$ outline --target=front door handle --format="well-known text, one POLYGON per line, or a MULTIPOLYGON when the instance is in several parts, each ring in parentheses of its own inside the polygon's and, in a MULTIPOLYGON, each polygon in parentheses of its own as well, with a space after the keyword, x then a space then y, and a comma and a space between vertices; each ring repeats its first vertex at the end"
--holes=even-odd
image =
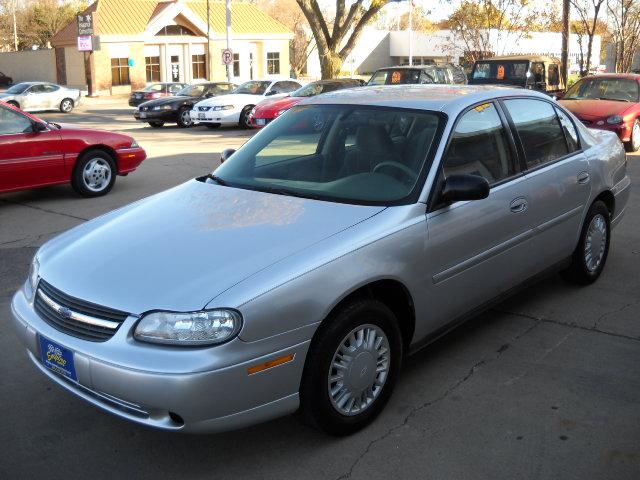
POLYGON ((584 172, 584 171, 580 173, 579 173, 577 177, 577 182, 580 184, 585 184, 589 182, 590 178, 590 176, 588 172, 584 172))
POLYGON ((523 197, 519 197, 515 199, 510 203, 510 208, 511 212, 515 213, 519 213, 524 212, 527 208, 528 204, 525 198, 523 197))

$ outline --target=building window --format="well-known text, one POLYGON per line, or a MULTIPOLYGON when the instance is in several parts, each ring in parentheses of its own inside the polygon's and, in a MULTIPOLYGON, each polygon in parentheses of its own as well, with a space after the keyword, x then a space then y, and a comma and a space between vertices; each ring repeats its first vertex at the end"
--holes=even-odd
POLYGON ((167 25, 160 30, 156 35, 161 36, 196 36, 194 32, 187 28, 180 25, 167 25))
POLYGON ((113 86, 124 85, 130 85, 129 68, 129 58, 112 58, 111 61, 112 83, 113 86))
POLYGON ((280 74, 280 52, 267 52, 267 72, 269 75, 280 74))
POLYGON ((206 79, 205 54, 198 54, 196 55, 192 55, 192 61, 193 79, 206 79))
POLYGON ((160 56, 154 56, 152 57, 145 57, 146 73, 146 82, 156 82, 161 80, 160 75, 160 56))
POLYGON ((239 77, 240 75, 240 56, 238 53, 234 53, 233 56, 233 76, 235 77, 239 77))

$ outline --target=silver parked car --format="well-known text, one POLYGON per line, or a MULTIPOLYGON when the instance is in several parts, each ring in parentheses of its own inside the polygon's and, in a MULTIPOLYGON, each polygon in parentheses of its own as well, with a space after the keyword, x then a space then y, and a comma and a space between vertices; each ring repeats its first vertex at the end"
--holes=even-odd
POLYGON ((392 391, 404 358, 528 280, 557 267, 571 281, 587 284, 596 280, 604 268, 613 228, 622 218, 630 191, 623 148, 613 132, 592 132, 545 95, 523 90, 404 85, 400 87, 363 87, 309 98, 282 115, 236 152, 224 151, 224 162, 215 172, 87 222, 51 240, 36 253, 28 279, 11 301, 15 328, 33 364, 50 379, 81 398, 124 419, 168 430, 207 432, 237 428, 301 410, 303 419, 332 434, 347 434, 364 426, 382 410, 392 391))
POLYGON ((64 113, 69 113, 80 103, 81 97, 81 92, 77 89, 73 89, 47 82, 23 82, 12 86, 4 92, 0 94, 0 100, 19 108, 24 111, 30 112, 34 111, 55 110, 59 110, 64 113))

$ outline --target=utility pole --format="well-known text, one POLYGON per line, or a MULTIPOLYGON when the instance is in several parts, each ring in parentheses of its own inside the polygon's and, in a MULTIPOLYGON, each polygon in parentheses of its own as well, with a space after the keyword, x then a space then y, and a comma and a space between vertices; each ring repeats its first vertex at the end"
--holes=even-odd
POLYGON ((210 4, 209 0, 206 1, 207 15, 207 50, 205 58, 207 59, 206 72, 207 79, 210 81, 212 80, 211 73, 212 67, 211 69, 212 61, 211 56, 210 33, 210 4))
POLYGON ((413 0, 409 0, 410 7, 409 12, 409 66, 413 66, 413 49, 412 28, 412 24, 413 4, 413 0))
POLYGON ((568 74, 568 55, 569 33, 570 4, 569 0, 563 0, 562 19, 562 40, 561 63, 562 64, 561 75, 565 88, 567 88, 568 74))
MULTIPOLYGON (((231 0, 226 0, 226 48, 231 50, 232 21, 231 0)), ((231 82, 233 62, 227 65, 226 64, 227 74, 227 78, 228 82, 231 82)))

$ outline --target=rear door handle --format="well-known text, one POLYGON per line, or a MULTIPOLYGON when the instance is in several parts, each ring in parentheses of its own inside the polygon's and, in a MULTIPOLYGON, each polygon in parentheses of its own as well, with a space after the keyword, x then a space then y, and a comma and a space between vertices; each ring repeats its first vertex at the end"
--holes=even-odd
POLYGON ((525 198, 523 197, 519 197, 515 199, 510 203, 510 208, 511 212, 515 213, 519 213, 524 212, 527 208, 528 204, 525 198))
POLYGON ((580 184, 585 184, 589 182, 590 178, 590 176, 588 172, 582 172, 578 174, 577 178, 577 182, 580 184))

